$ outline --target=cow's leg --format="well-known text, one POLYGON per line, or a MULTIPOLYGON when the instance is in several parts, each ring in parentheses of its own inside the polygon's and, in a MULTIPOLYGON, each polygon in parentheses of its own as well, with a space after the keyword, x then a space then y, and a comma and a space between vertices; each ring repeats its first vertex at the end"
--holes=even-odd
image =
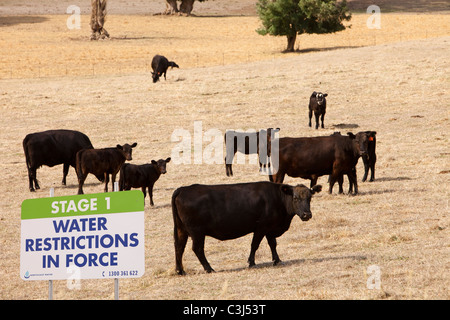
POLYGON ((281 168, 279 167, 277 172, 274 174, 270 174, 269 172, 269 181, 277 183, 283 183, 285 174, 281 168))
POLYGON ((34 184, 36 187, 36 189, 39 189, 39 185, 37 184, 36 173, 36 168, 30 168, 29 166, 28 170, 29 182, 29 188, 31 192, 33 192, 35 191, 34 184))
POLYGON ((375 161, 372 161, 370 162, 371 176, 369 181, 372 182, 375 180, 375 161))
POLYGON ((230 164, 226 164, 226 172, 227 176, 233 176, 232 167, 232 165, 230 164))
POLYGON ((233 176, 232 167, 232 163, 234 158, 235 152, 233 155, 230 160, 231 153, 231 151, 229 155, 227 152, 225 159, 226 168, 226 172, 227 176, 233 176))
POLYGON ((150 184, 148 187, 148 189, 150 200, 150 205, 153 206, 154 206, 153 197, 153 188, 154 184, 150 184))
POLYGON ((338 179, 341 173, 334 170, 333 169, 333 173, 329 176, 329 194, 332 194, 332 190, 335 183, 338 179))
POLYGON ((66 163, 64 163, 63 166, 63 174, 62 185, 66 185, 66 177, 67 177, 70 166, 70 164, 66 163))
POLYGON ((176 272, 180 275, 184 275, 185 273, 183 269, 182 260, 182 258, 188 238, 188 233, 184 230, 175 226, 174 229, 174 242, 175 248, 176 268, 176 272))
POLYGON ((84 194, 83 190, 82 188, 85 180, 87 176, 87 175, 83 174, 83 172, 76 173, 78 174, 78 179, 79 187, 78 192, 79 196, 80 194, 84 194))
POLYGON ((265 235, 256 231, 255 230, 253 237, 251 245, 251 251, 248 259, 249 267, 251 267, 255 265, 255 254, 264 236, 265 235))
POLYGON ((142 193, 143 191, 144 199, 144 206, 145 204, 146 190, 147 187, 145 186, 143 187, 141 187, 142 193))
POLYGON ((353 181, 349 174, 347 174, 347 175, 349 182, 349 189, 348 193, 351 194, 353 191, 353 181))
POLYGON ((273 264, 274 266, 281 262, 281 261, 277 253, 276 248, 277 244, 276 239, 275 237, 270 237, 266 235, 266 238, 270 247, 272 254, 272 258, 273 264))
POLYGON ((317 184, 318 177, 316 176, 312 176, 310 184, 310 188, 311 188, 317 184))
POLYGON ((321 128, 324 128, 324 120, 325 114, 324 112, 321 116, 321 128))
POLYGON ((108 192, 109 175, 108 173, 104 173, 105 181, 105 185, 104 192, 108 192))
POLYGON ((309 113, 309 127, 313 126, 312 125, 312 121, 311 123, 312 117, 312 111, 310 108, 309 113))
POLYGON ((343 183, 344 177, 342 173, 341 176, 340 174, 338 178, 339 192, 337 193, 342 194, 343 192, 343 183))
POLYGON ((315 117, 315 123, 316 121, 315 129, 318 129, 319 125, 319 115, 320 117, 319 113, 314 112, 316 113, 314 113, 315 117))
POLYGON ((193 244, 192 243, 192 248, 194 252, 204 268, 204 270, 208 273, 214 272, 214 271, 208 262, 205 256, 204 251, 205 236, 203 235, 198 236, 196 235, 197 236, 192 236, 192 240, 193 244))
POLYGON ((364 156, 362 158, 364 166, 364 175, 362 179, 362 182, 365 182, 367 179, 368 174, 369 170, 369 163, 368 159, 364 156))
POLYGON ((352 184, 354 188, 354 194, 356 195, 358 192, 357 180, 356 169, 354 168, 348 176, 350 184, 352 184))

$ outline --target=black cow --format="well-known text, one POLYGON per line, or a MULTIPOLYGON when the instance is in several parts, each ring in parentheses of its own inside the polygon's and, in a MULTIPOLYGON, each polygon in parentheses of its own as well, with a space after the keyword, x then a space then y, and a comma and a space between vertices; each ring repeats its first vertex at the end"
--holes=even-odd
POLYGON ((152 60, 151 66, 153 70, 152 74, 153 82, 154 83, 156 83, 161 75, 164 75, 165 81, 166 79, 166 72, 169 66, 170 67, 174 67, 179 68, 179 67, 176 63, 172 61, 167 61, 169 60, 165 57, 160 55, 155 55, 152 60))
POLYGON ((292 219, 296 214, 304 221, 309 220, 312 216, 310 209, 311 196, 315 193, 321 191, 321 186, 317 185, 310 189, 302 185, 293 186, 264 182, 257 182, 253 183, 247 183, 223 185, 194 185, 178 188, 172 195, 172 208, 174 223, 174 237, 176 264, 176 270, 179 275, 184 274, 182 262, 182 257, 188 237, 192 237, 192 248, 207 273, 214 272, 206 258, 204 252, 205 235, 221 240, 234 239, 253 232, 253 237, 248 262, 250 267, 255 266, 255 253, 262 239, 266 237, 272 253, 272 259, 275 266, 281 261, 276 250, 276 238, 282 235, 289 227, 292 219))
POLYGON ((264 169, 266 166, 270 167, 271 147, 271 142, 275 137, 275 133, 279 132, 280 128, 272 129, 274 128, 269 128, 266 130, 261 130, 258 132, 242 132, 231 130, 227 130, 224 137, 226 148, 226 158, 225 156, 226 172, 227 176, 233 176, 232 167, 232 162, 237 151, 246 154, 258 154, 260 173, 264 165, 264 169), (265 139, 260 139, 260 135, 265 136, 265 139), (260 150, 264 150, 264 152, 260 152, 260 150))
POLYGON ((377 159, 376 154, 376 131, 366 131, 360 133, 365 133, 368 137, 368 149, 367 155, 363 156, 362 159, 364 164, 365 172, 362 180, 364 183, 367 179, 367 177, 369 172, 369 168, 371 171, 370 182, 374 181, 375 179, 375 164, 377 159))
POLYGON ((309 127, 313 126, 312 125, 311 121, 312 117, 312 113, 314 112, 316 124, 315 128, 318 129, 319 125, 319 117, 321 117, 321 128, 324 128, 324 118, 326 111, 326 98, 328 94, 314 91, 311 96, 310 98, 309 107, 309 127))
POLYGON ((170 157, 165 160, 161 159, 157 161, 152 160, 150 164, 137 165, 126 163, 125 162, 120 170, 119 187, 121 191, 125 190, 129 190, 132 188, 141 188, 145 199, 146 195, 146 188, 148 188, 149 195, 150 199, 150 205, 153 206, 154 205, 153 198, 153 187, 155 182, 159 179, 160 175, 166 173, 166 165, 171 159, 170 157))
MULTIPOLYGON (((356 134, 356 139, 361 139, 360 137, 364 135, 367 137, 368 143, 367 149, 367 153, 362 156, 365 172, 362 180, 364 183, 367 179, 369 169, 371 169, 371 177, 369 181, 374 181, 375 177, 374 177, 376 158, 376 131, 363 131, 356 134)), ((342 193, 343 176, 338 178, 340 193, 342 193)), ((349 193, 353 193, 353 185, 349 177, 349 193)), ((341 135, 340 132, 336 132, 331 136, 341 135)))
POLYGON ((115 148, 93 149, 84 149, 79 151, 76 156, 76 168, 79 186, 78 194, 83 194, 83 190, 82 188, 85 180, 88 174, 91 173, 97 176, 104 175, 105 186, 104 191, 108 192, 109 175, 110 173, 113 187, 116 177, 116 176, 125 160, 132 161, 132 148, 136 147, 137 143, 133 143, 132 145, 126 144, 122 146, 118 144, 115 148))
POLYGON ((28 172, 29 182, 29 187, 30 191, 35 191, 35 189, 40 189, 36 175, 36 170, 43 165, 51 167, 56 165, 63 164, 63 175, 62 184, 66 186, 66 178, 70 166, 75 168, 76 164, 76 153, 82 149, 92 149, 93 147, 89 138, 84 134, 78 131, 68 130, 49 130, 47 131, 27 134, 23 141, 23 147, 25 155, 28 172))
POLYGON ((355 167, 360 156, 367 154, 368 139, 366 135, 359 135, 358 137, 349 132, 347 136, 331 136, 300 138, 280 138, 279 143, 279 158, 278 171, 274 174, 269 176, 270 181, 278 183, 282 183, 286 174, 292 177, 298 177, 311 180, 311 187, 316 184, 318 177, 325 175, 330 175, 329 186, 329 193, 332 194, 332 189, 335 183, 342 175, 347 174, 351 182, 355 187, 355 194, 358 193, 355 167))

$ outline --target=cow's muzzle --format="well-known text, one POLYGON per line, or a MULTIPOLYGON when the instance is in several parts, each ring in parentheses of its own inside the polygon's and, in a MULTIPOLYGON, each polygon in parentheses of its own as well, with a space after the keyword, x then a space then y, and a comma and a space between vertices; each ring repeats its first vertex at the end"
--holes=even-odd
POLYGON ((312 218, 312 213, 310 212, 303 212, 299 214, 298 214, 301 220, 303 221, 307 221, 312 218))

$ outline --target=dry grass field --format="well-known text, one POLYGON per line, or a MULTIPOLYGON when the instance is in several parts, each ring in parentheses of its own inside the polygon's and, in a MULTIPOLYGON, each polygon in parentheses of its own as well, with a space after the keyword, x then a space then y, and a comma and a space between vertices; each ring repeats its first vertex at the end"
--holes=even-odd
MULTIPOLYGON (((313 198, 311 205, 313 217, 308 223, 294 217, 289 230, 278 239, 278 252, 283 264, 272 267, 269 247, 264 239, 256 255, 256 268, 246 268, 252 235, 224 242, 206 238, 205 254, 216 273, 207 275, 188 244, 184 255, 185 277, 175 275, 171 196, 176 187, 197 183, 213 184, 268 180, 259 174, 257 164, 234 165, 234 178, 226 177, 224 164, 168 164, 168 173, 159 179, 154 188, 154 208, 145 203, 146 274, 140 279, 120 280, 120 299, 449 299, 450 272, 449 209, 450 176, 449 143, 450 30, 446 13, 382 15, 382 30, 368 30, 365 25, 367 14, 354 14, 351 29, 335 35, 301 36, 300 53, 282 54, 286 39, 259 36, 254 31, 259 25, 255 16, 203 17, 174 17, 143 15, 110 15, 106 26, 113 39, 96 42, 88 41, 87 16, 82 15, 82 30, 67 30, 66 15, 0 16, 0 105, 2 124, 0 139, 4 155, 0 167, 0 299, 47 299, 48 282, 24 281, 19 276, 20 228, 20 208, 25 199, 47 197, 52 186, 56 195, 74 195, 78 188, 74 169, 70 169, 67 186, 61 186, 62 166, 40 168, 37 173, 42 189, 30 194, 22 143, 26 133, 62 128, 79 130, 87 134, 96 148, 136 142, 132 163, 144 163, 170 156, 175 143, 170 140, 174 129, 186 129, 193 135, 195 121, 201 121, 203 131, 279 127, 281 136, 305 136, 328 135, 335 132, 377 130, 377 169, 375 182, 359 182, 360 194, 356 196, 327 194, 326 176, 319 179, 325 190, 313 198), (314 89, 329 93, 325 129, 315 130, 307 127, 307 100, 314 89), (182 67, 168 71, 166 80, 152 84, 149 68, 150 58, 157 53, 165 54, 182 67), (381 271, 381 289, 367 289, 368 266, 377 265, 381 271)), ((113 299, 113 280, 82 280, 80 289, 68 289, 65 281, 54 281, 54 299, 113 299)), ((89 175, 84 193, 102 192, 103 186, 89 175)), ((295 184, 309 181, 287 177, 284 183, 295 184)), ((363 166, 358 164, 358 181, 362 178, 363 166)))

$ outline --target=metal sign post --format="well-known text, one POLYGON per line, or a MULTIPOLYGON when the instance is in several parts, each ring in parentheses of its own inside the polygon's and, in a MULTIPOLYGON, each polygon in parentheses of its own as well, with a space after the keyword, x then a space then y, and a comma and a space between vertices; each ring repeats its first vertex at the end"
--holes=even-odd
MULTIPOLYGON (((114 294, 115 300, 119 300, 119 280, 120 279, 116 278, 114 280, 114 294)), ((119 191, 118 185, 118 182, 114 182, 114 187, 113 185, 114 190, 112 191, 117 192, 119 191)))
MULTIPOLYGON (((48 300, 53 300, 53 280, 49 280, 49 295, 48 300)), ((50 188, 50 197, 54 197, 54 188, 50 188)))

